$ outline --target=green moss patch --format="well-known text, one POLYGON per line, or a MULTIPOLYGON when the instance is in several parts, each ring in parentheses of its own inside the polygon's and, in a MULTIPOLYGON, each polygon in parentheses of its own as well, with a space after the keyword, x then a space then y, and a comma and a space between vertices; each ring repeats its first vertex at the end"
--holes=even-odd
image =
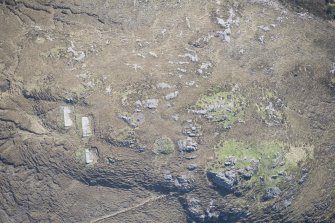
POLYGON ((232 125, 239 121, 242 121, 244 116, 245 99, 239 91, 233 86, 229 86, 224 88, 218 87, 213 88, 206 94, 201 96, 197 101, 194 107, 194 113, 201 114, 205 116, 209 120, 213 122, 218 122, 222 124, 226 128, 231 128, 232 125))

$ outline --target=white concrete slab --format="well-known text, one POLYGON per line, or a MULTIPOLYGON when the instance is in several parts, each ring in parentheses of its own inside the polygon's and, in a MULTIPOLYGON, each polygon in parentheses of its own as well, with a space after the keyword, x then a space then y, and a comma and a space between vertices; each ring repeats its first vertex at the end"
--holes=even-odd
POLYGON ((64 127, 70 127, 74 124, 73 123, 71 119, 71 114, 72 112, 70 108, 66 106, 63 107, 64 123, 64 127))
POLYGON ((85 137, 89 137, 93 134, 92 133, 90 125, 90 121, 88 117, 82 117, 82 136, 85 137))
POLYGON ((94 158, 92 151, 88 149, 85 149, 85 160, 87 164, 89 164, 93 162, 93 156, 94 158))

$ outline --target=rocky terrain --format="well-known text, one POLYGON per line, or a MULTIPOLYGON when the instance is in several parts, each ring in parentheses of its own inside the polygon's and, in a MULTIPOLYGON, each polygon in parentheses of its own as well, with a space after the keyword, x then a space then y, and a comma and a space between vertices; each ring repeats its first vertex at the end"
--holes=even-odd
POLYGON ((0 0, 0 222, 100 222, 163 222, 335 222, 335 133, 335 25, 331 20, 335 14, 335 2, 268 0, 211 0, 207 1, 193 0, 124 0, 70 1, 54 0, 0 0))

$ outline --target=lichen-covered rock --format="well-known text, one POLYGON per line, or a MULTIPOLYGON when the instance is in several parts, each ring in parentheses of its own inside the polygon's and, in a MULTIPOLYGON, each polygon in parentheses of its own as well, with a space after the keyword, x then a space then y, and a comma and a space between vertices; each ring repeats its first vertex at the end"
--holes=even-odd
POLYGON ((157 108, 159 104, 159 100, 157 99, 149 99, 143 102, 143 103, 147 108, 151 109, 155 109, 157 108))
POLYGON ((284 112, 285 106, 283 102, 283 100, 278 97, 277 96, 275 92, 268 90, 263 90, 262 93, 262 97, 261 95, 260 100, 257 104, 257 110, 260 116, 263 121, 267 126, 272 127, 281 126, 285 121, 286 117, 284 112))
POLYGON ((209 121, 221 123, 225 128, 231 128, 233 124, 239 121, 242 121, 243 117, 244 117, 245 99, 239 91, 239 88, 235 86, 228 86, 223 88, 219 87, 213 88, 206 94, 201 96, 197 101, 193 109, 193 113, 202 115, 208 119, 209 121))
POLYGON ((201 126, 193 121, 191 120, 187 121, 184 125, 183 134, 188 136, 191 137, 198 137, 202 135, 201 128, 201 126))
POLYGON ((139 112, 136 112, 131 115, 127 115, 127 114, 121 116, 122 120, 123 120, 129 125, 134 128, 138 127, 140 125, 145 121, 145 117, 143 113, 139 112))
POLYGON ((280 187, 270 187, 266 189, 265 192, 264 197, 263 195, 263 200, 269 200, 279 196, 282 192, 279 188, 280 187))
POLYGON ((185 175, 178 175, 174 176, 169 173, 165 173, 163 177, 164 179, 162 187, 171 191, 186 192, 191 191, 193 188, 194 190, 194 180, 189 177, 185 175))
POLYGON ((222 189, 230 191, 232 191, 234 187, 238 182, 237 173, 235 170, 229 170, 231 171, 220 172, 216 173, 218 172, 208 171, 207 174, 208 178, 217 186, 222 189))
POLYGON ((191 138, 189 137, 183 140, 179 140, 178 143, 179 148, 181 152, 186 152, 188 153, 193 152, 197 150, 197 142, 196 142, 191 138))

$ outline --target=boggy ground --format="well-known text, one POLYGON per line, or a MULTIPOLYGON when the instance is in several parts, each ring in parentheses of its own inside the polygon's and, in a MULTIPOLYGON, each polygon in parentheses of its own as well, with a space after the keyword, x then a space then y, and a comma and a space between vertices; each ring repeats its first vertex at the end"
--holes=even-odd
POLYGON ((0 70, 1 74, 0 133, 0 222, 258 222, 334 222, 334 145, 335 30, 330 23, 308 13, 296 13, 277 1, 254 0, 250 1, 93 1, 16 1, 4 0, 0 6, 0 70), (91 137, 82 137, 81 120, 83 116, 89 117, 92 133, 91 137), (71 110, 72 127, 64 128, 63 106, 71 110), (85 160, 86 149, 92 156, 94 162, 87 164, 85 160))

